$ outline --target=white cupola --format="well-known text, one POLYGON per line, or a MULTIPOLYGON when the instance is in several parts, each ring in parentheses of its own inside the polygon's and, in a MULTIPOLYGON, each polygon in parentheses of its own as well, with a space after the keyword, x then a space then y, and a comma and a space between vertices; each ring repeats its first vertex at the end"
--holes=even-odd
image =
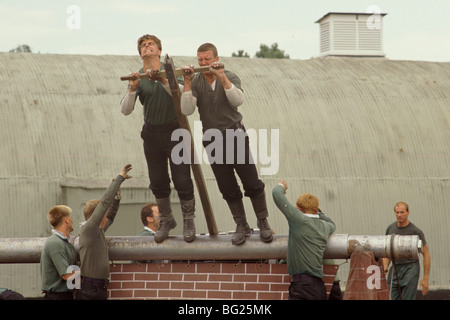
POLYGON ((383 18, 387 13, 352 13, 330 12, 315 22, 320 24, 320 56, 359 56, 384 57, 383 46, 383 18))

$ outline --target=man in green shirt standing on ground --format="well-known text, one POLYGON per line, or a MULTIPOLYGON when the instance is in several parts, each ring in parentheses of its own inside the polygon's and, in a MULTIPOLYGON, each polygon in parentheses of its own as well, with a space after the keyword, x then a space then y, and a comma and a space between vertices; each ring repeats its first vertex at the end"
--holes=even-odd
POLYGON ((53 227, 52 231, 53 235, 48 238, 45 242, 40 261, 42 284, 42 290, 45 294, 45 300, 73 300, 73 290, 67 286, 67 281, 73 273, 69 271, 69 267, 78 263, 77 255, 75 247, 69 241, 70 234, 73 230, 73 223, 71 215, 72 208, 62 205, 58 205, 50 209, 47 216, 48 221, 53 227))
POLYGON ((323 254, 329 237, 335 230, 335 225, 333 221, 320 212, 318 207, 319 203, 317 197, 307 193, 300 196, 297 201, 297 208, 289 203, 285 195, 287 188, 287 183, 283 179, 273 190, 273 197, 274 201, 277 206, 285 216, 289 225, 289 231, 287 255, 287 261, 288 271, 292 278, 291 284, 289 290, 289 300, 326 300, 326 291, 324 283, 322 279, 324 276, 322 268, 323 262, 323 254))

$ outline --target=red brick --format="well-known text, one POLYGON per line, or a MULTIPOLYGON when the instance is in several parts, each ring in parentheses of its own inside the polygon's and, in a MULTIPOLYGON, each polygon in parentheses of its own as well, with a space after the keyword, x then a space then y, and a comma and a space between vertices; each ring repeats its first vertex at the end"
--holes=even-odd
POLYGON ((245 286, 245 290, 252 291, 268 291, 270 286, 270 284, 268 283, 246 283, 245 286))
POLYGON ((194 283, 192 282, 180 282, 172 281, 170 287, 172 289, 194 289, 194 283))
POLYGON ((159 290, 158 293, 158 298, 181 298, 181 290, 159 290))
POLYGON ((166 282, 157 281, 154 281, 150 282, 146 282, 146 288, 149 289, 169 289, 170 287, 170 282, 164 281, 166 282))
POLYGON ((238 263, 239 264, 235 264, 225 263, 227 264, 222 264, 222 269, 221 273, 233 273, 231 274, 245 273, 246 269, 246 264, 238 263))
POLYGON ((133 296, 133 290, 111 290, 111 298, 132 298, 133 296))
POLYGON ((229 275, 215 274, 210 274, 208 278, 209 281, 220 282, 228 282, 233 281, 233 275, 229 275))
POLYGON ((171 272, 172 270, 172 264, 153 263, 148 263, 150 264, 146 264, 147 268, 147 272, 158 272, 164 273, 171 272))
POLYGON ((255 273, 262 274, 260 273, 269 274, 270 272, 270 264, 247 264, 247 273, 255 273))
POLYGON ((237 292, 233 292, 232 297, 232 299, 240 299, 251 300, 255 300, 257 297, 257 293, 255 292, 239 291, 235 291, 237 292))
POLYGON ((121 272, 122 270, 122 264, 113 264, 111 265, 110 266, 110 273, 117 272, 121 272))
POLYGON ((281 284, 277 283, 271 283, 270 286, 270 291, 275 291, 288 292, 290 284, 284 284, 286 283, 281 284))
POLYGON ((196 271, 196 265, 194 264, 176 263, 173 263, 175 264, 172 264, 172 272, 177 273, 195 273, 196 271))
POLYGON ((145 288, 145 282, 139 281, 126 282, 128 281, 125 282, 122 282, 122 288, 125 289, 145 288))
POLYGON ((135 273, 134 279, 136 280, 147 281, 157 280, 159 279, 159 275, 154 273, 135 273))
POLYGON ((267 275, 261 274, 263 275, 259 275, 259 282, 269 282, 282 283, 283 281, 283 276, 279 275, 267 275))
POLYGON ((207 281, 208 279, 208 275, 206 274, 183 274, 183 280, 186 281, 207 281))
POLYGON ((207 298, 210 299, 216 299, 231 300, 232 298, 232 292, 230 291, 208 291, 207 294, 207 298))
POLYGON ((287 264, 271 264, 271 274, 288 274, 287 268, 287 264))
POLYGON ((207 291, 195 290, 184 290, 182 294, 182 298, 188 298, 201 299, 205 299, 207 295, 207 291))
POLYGON ((138 265, 140 264, 131 263, 133 264, 123 264, 122 267, 122 272, 146 272, 147 267, 146 264, 138 265))
POLYGON ((133 280, 134 274, 132 273, 112 273, 114 274, 110 274, 110 277, 111 281, 128 281, 133 280))
POLYGON ((197 264, 197 273, 220 273, 221 271, 221 265, 219 264, 201 263, 199 264, 197 264))
POLYGON ((113 281, 109 283, 108 288, 110 290, 117 289, 121 289, 122 287, 122 282, 118 281, 113 281))
POLYGON ((156 290, 135 290, 134 292, 134 296, 137 298, 141 297, 142 298, 156 298, 158 293, 158 291, 156 290))
POLYGON ((282 298, 283 293, 279 292, 258 292, 258 299, 261 300, 281 300, 282 298))
POLYGON ((235 291, 240 290, 244 290, 244 283, 228 283, 224 282, 220 284, 220 289, 222 290, 235 291))
POLYGON ((199 282, 195 283, 195 289, 204 290, 218 290, 220 286, 220 284, 216 282, 199 282))
POLYGON ((241 275, 237 274, 239 275, 234 275, 234 281, 237 282, 257 282, 258 280, 258 275, 247 275, 249 274, 243 275, 241 275))
POLYGON ((165 273, 159 275, 159 280, 162 281, 179 281, 183 280, 183 274, 165 273))

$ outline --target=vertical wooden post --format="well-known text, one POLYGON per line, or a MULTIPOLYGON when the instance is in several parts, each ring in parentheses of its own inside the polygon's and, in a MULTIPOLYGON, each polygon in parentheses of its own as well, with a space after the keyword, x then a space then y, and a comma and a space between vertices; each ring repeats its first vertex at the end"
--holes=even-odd
POLYGON ((218 231, 210 201, 206 188, 206 186, 200 165, 195 163, 194 159, 195 155, 195 149, 192 134, 189 123, 186 116, 181 113, 181 94, 175 72, 173 61, 166 53, 164 62, 164 66, 171 91, 174 103, 178 116, 179 123, 181 128, 188 130, 191 137, 191 143, 190 147, 191 155, 191 166, 194 177, 201 201, 207 224, 209 233, 211 235, 218 235, 218 231))

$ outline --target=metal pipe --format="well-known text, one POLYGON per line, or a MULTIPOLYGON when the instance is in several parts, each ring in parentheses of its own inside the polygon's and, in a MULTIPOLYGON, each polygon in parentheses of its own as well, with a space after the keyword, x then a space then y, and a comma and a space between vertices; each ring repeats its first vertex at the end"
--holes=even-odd
MULTIPOLYGON (((215 236, 199 235, 193 243, 186 243, 181 236, 172 236, 167 240, 160 244, 155 243, 152 237, 122 236, 107 237, 109 249, 109 258, 114 261, 121 260, 187 260, 191 261, 198 260, 252 260, 285 259, 286 255, 288 239, 288 235, 274 235, 272 243, 263 243, 259 238, 259 234, 253 234, 242 246, 232 246, 231 241, 231 235, 221 235, 215 236)), ((332 259, 348 259, 356 246, 362 246, 373 252, 376 258, 414 258, 418 258, 418 254, 421 249, 422 243, 417 236, 399 236, 395 235, 381 236, 374 236, 339 234, 334 234, 330 236, 323 258, 332 259)), ((0 263, 39 263, 41 254, 46 238, 0 238, 0 263)), ((78 251, 78 237, 73 243, 78 251)))

